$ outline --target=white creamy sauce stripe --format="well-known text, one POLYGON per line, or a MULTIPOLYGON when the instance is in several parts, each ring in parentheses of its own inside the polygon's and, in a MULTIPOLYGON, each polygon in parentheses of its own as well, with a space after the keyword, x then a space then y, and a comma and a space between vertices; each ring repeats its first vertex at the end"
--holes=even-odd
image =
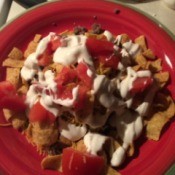
POLYGON ((87 149, 87 151, 94 155, 97 155, 98 152, 101 151, 103 146, 108 138, 109 137, 104 136, 100 134, 92 133, 88 132, 90 133, 87 133, 84 137, 84 144, 86 145, 87 149))
MULTIPOLYGON (((123 57, 128 57, 129 55, 133 57, 134 57, 141 52, 141 48, 140 47, 137 43, 133 43, 132 40, 129 40, 129 41, 122 44, 122 46, 121 53, 123 57)), ((122 39, 122 35, 118 35, 114 41, 114 44, 115 42, 118 47, 121 43, 122 39)))
POLYGON ((61 135, 66 138, 72 141, 77 141, 84 137, 87 132, 87 128, 86 125, 78 126, 74 125, 76 124, 71 124, 64 121, 60 118, 59 119, 59 130, 61 135))
POLYGON ((39 43, 36 49, 36 52, 33 53, 28 56, 21 71, 21 74, 22 78, 26 80, 27 81, 33 78, 35 74, 36 72, 37 74, 38 68, 38 64, 37 66, 38 60, 37 60, 39 56, 39 55, 43 54, 45 50, 47 47, 47 46, 51 39, 51 37, 56 35, 56 34, 51 32, 48 36, 44 37, 39 43))
POLYGON ((84 62, 88 64, 89 65, 93 66, 93 62, 90 55, 89 54, 85 44, 86 42, 87 37, 83 35, 76 35, 74 36, 68 36, 67 38, 63 39, 66 44, 66 46, 64 47, 59 47, 55 52, 53 56, 53 60, 55 63, 59 63, 64 65, 66 66, 77 63, 84 62))
POLYGON ((72 89, 72 94, 73 98, 69 99, 70 98, 67 98, 63 100, 59 98, 53 98, 53 102, 60 105, 67 107, 72 107, 72 106, 74 102, 77 98, 78 94, 78 90, 79 86, 77 86, 72 89))
POLYGON ((127 75, 125 79, 121 81, 118 85, 118 88, 122 97, 122 98, 126 98, 129 92, 132 88, 133 83, 137 78, 138 77, 149 77, 151 76, 151 72, 149 70, 139 71, 138 72, 134 71, 131 67, 128 67, 127 70, 127 75))
POLYGON ((107 40, 113 42, 114 40, 113 34, 109 31, 107 30, 105 30, 103 34, 106 36, 107 40))

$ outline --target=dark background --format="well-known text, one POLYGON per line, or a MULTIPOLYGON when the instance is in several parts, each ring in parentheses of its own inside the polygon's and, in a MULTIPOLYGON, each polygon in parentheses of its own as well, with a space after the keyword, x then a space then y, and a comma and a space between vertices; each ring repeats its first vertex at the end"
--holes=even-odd
POLYGON ((46 0, 14 0, 21 5, 26 8, 29 8, 40 3, 46 2, 46 0))

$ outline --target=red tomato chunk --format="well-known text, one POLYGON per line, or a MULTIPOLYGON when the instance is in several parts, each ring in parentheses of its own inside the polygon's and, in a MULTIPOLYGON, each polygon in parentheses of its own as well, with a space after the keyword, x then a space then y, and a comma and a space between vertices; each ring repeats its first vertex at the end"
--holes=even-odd
POLYGON ((86 42, 86 45, 88 50, 92 56, 107 55, 111 55, 109 54, 113 53, 114 49, 113 48, 113 43, 105 40, 100 40, 93 38, 88 38, 86 42))
POLYGON ((51 123, 55 121, 55 116, 42 106, 39 101, 35 104, 34 104, 29 113, 29 120, 32 122, 49 122, 51 123))
POLYGON ((1 108, 6 108, 12 110, 20 112, 21 111, 25 111, 26 107, 25 100, 25 96, 19 96, 17 95, 15 87, 9 82, 7 81, 4 81, 0 82, 0 108, 3 109, 1 108))
POLYGON ((62 163, 63 173, 66 175, 101 175, 103 171, 105 163, 103 157, 91 155, 87 153, 85 153, 75 150, 72 148, 65 148, 63 151, 62 163))
POLYGON ((89 67, 84 63, 79 63, 76 69, 77 73, 77 74, 79 78, 83 83, 84 85, 90 89, 92 85, 93 81, 92 77, 88 75, 87 70, 88 72, 88 68, 90 72, 91 71, 89 67))
POLYGON ((151 87, 149 86, 153 83, 153 79, 150 77, 139 77, 133 82, 132 87, 133 88, 129 91, 133 94, 140 93, 147 89, 149 87, 151 87))
POLYGON ((116 69, 117 69, 118 63, 119 63, 119 59, 114 53, 113 43, 105 40, 100 40, 93 38, 88 38, 86 42, 87 49, 94 59, 98 60, 98 62, 103 64, 106 67, 110 67, 116 69))

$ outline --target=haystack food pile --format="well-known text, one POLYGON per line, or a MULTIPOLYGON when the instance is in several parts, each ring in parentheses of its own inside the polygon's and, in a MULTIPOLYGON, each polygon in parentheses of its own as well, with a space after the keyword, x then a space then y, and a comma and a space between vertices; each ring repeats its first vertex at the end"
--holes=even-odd
POLYGON ((66 31, 60 34, 51 32, 46 36, 36 35, 24 52, 14 47, 1 66, 6 67, 6 80, 0 83, 0 106, 3 110, 6 120, 11 123, 13 127, 21 131, 26 136, 27 140, 37 148, 38 152, 45 155, 45 157, 40 164, 43 169, 51 169, 60 171, 67 175, 114 175, 119 174, 117 170, 127 157, 133 156, 135 151, 134 141, 141 135, 144 127, 146 137, 155 141, 159 140, 163 127, 175 114, 174 102, 170 94, 166 88, 166 85, 170 78, 168 72, 162 70, 162 61, 147 47, 147 43, 144 36, 139 36, 133 40, 126 34, 113 35, 110 31, 102 30, 97 24, 92 31, 80 26, 71 31, 66 31))

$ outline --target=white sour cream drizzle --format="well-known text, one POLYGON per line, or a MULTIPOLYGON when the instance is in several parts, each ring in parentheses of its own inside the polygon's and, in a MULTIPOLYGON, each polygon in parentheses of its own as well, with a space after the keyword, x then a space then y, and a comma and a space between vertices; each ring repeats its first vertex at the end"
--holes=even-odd
POLYGON ((118 35, 115 40, 114 43, 116 43, 117 46, 119 46, 121 42, 122 38, 122 35, 118 35))
POLYGON ((59 118, 59 130, 61 135, 66 138, 72 141, 77 141, 81 139, 83 137, 84 137, 87 132, 87 128, 86 125, 78 126, 74 125, 76 124, 71 124, 66 122, 59 118))
MULTIPOLYGON (((116 128, 118 132, 118 136, 122 139, 123 143, 121 147, 117 148, 113 153, 111 159, 111 165, 114 166, 118 166, 123 162, 125 155, 126 152, 130 144, 132 144, 135 139, 141 134, 143 127, 142 115, 143 117, 152 101, 155 91, 151 89, 151 90, 146 97, 143 102, 136 110, 136 112, 131 112, 125 108, 124 112, 120 112, 120 115, 118 115, 118 108, 116 111, 116 116, 115 114, 111 121, 111 125, 116 128), (150 98, 149 93, 153 94, 150 98)), ((138 77, 149 77, 151 76, 151 72, 147 70, 135 72, 131 67, 127 67, 127 77, 119 83, 118 81, 118 87, 122 97, 126 98, 128 93, 132 87, 133 81, 138 77)), ((109 110, 112 105, 113 97, 110 97, 111 92, 109 91, 113 88, 107 86, 110 86, 110 82, 106 83, 105 81, 109 81, 110 80, 106 80, 104 75, 99 75, 95 78, 94 83, 94 93, 98 94, 100 91, 100 95, 104 93, 106 93, 108 97, 108 99, 112 98, 109 103, 108 102, 108 100, 102 98, 101 104, 105 105, 106 102, 111 106, 107 106, 109 110)), ((102 150, 105 138, 102 137, 104 136, 98 137, 98 141, 97 141, 93 138, 96 138, 96 134, 91 133, 90 135, 85 136, 84 141, 85 144, 90 153, 96 155, 99 150, 102 150), (101 146, 100 148, 100 144, 101 142, 101 146), (95 148, 97 147, 98 149, 95 148)), ((108 117, 107 115, 104 119, 102 115, 101 117, 102 117, 101 124, 105 123, 108 117), (104 120, 105 122, 102 122, 104 120)), ((125 103, 131 104, 127 106, 131 106, 132 102, 132 98, 125 103)), ((115 111, 114 108, 113 111, 115 111)), ((99 100, 100 102, 100 97, 99 100)))
POLYGON ((85 62, 86 63, 89 65, 93 66, 93 62, 90 55, 89 54, 85 44, 86 42, 87 37, 83 35, 79 35, 75 36, 69 36, 63 39, 63 40, 66 44, 66 46, 64 47, 59 47, 55 52, 53 56, 53 60, 55 63, 59 63, 64 65, 66 66, 77 63, 81 62, 85 62))
POLYGON ((107 108, 111 108, 113 104, 117 102, 117 101, 116 97, 112 94, 114 90, 112 87, 111 81, 107 79, 105 75, 97 75, 95 79, 94 78, 94 82, 93 86, 94 92, 97 96, 97 99, 98 97, 100 103, 105 107, 107 108))
POLYGON ((143 103, 138 106, 135 110, 136 111, 142 116, 145 116, 147 113, 147 111, 152 103, 153 100, 156 92, 157 92, 157 86, 153 86, 146 95, 145 100, 144 98, 143 103))
POLYGON ((125 154, 130 144, 132 144, 135 139, 141 134, 143 127, 142 117, 137 113, 131 112, 130 111, 126 109, 124 113, 122 115, 118 116, 119 115, 114 116, 111 120, 112 125, 116 127, 118 132, 118 136, 122 139, 123 143, 121 147, 117 148, 114 152, 111 159, 111 165, 114 166, 119 166, 122 162, 124 160, 125 154))
MULTIPOLYGON (((133 43, 132 40, 129 40, 129 41, 122 44, 122 46, 121 53, 123 57, 129 57, 129 55, 133 57, 134 57, 141 52, 141 48, 140 47, 137 43, 133 43)), ((116 43, 117 47, 118 46, 121 44, 122 36, 123 35, 118 35, 115 40, 114 43, 116 43)))
POLYGON ((124 47, 123 49, 122 47, 121 52, 122 57, 129 57, 129 54, 124 47))
POLYGON ((151 72, 149 70, 139 71, 138 72, 134 71, 131 67, 128 67, 127 70, 127 75, 125 79, 121 81, 119 85, 118 86, 120 93, 122 97, 122 98, 126 98, 130 89, 132 89, 133 82, 135 81, 137 77, 149 77, 151 76, 151 72))
POLYGON ((44 53, 44 52, 47 47, 47 46, 51 39, 51 37, 56 35, 56 34, 51 32, 48 36, 44 37, 39 43, 36 49, 36 52, 33 53, 28 56, 21 71, 21 75, 23 79, 27 81, 32 79, 37 71, 38 71, 38 64, 37 66, 38 61, 39 60, 37 60, 40 55, 44 53))
POLYGON ((87 73, 88 76, 90 77, 94 76, 93 75, 92 69, 91 71, 88 67, 86 74, 87 73))
POLYGON ((141 52, 141 49, 139 45, 135 43, 134 44, 131 40, 127 42, 126 42, 122 45, 131 56, 134 57, 141 52))
MULTIPOLYGON (((74 88, 73 87, 72 94, 73 98, 69 99, 69 98, 63 100, 59 98, 55 97, 54 93, 58 92, 57 91, 57 85, 55 81, 54 80, 54 74, 53 72, 49 70, 44 73, 40 70, 37 63, 38 63, 38 57, 42 54, 43 54, 47 46, 50 41, 52 36, 56 36, 56 34, 54 33, 50 33, 50 34, 42 39, 39 43, 37 47, 35 52, 29 55, 25 62, 23 67, 21 71, 21 76, 27 81, 32 79, 37 72, 38 76, 38 81, 30 86, 30 87, 27 93, 27 97, 26 102, 29 106, 31 108, 37 101, 39 97, 40 99, 41 105, 47 109, 49 111, 56 116, 57 116, 59 112, 59 108, 54 108, 54 103, 57 104, 62 105, 66 107, 72 107, 72 106, 78 95, 78 86, 74 88), (38 87, 40 87, 40 91, 37 90, 38 87), (47 91, 51 93, 48 96, 47 91)), ((85 53, 79 48, 77 49, 81 52, 79 53, 85 53)), ((84 40, 80 40, 80 42, 84 42, 84 40)), ((75 40, 75 38, 72 39, 75 40)))
MULTIPOLYGON (((121 139, 123 143, 120 147, 113 151, 111 158, 111 166, 119 166, 124 159, 126 151, 130 145, 141 133, 143 126, 142 118, 145 114, 153 98, 153 94, 150 98, 149 94, 148 94, 141 105, 131 113, 129 109, 132 103, 132 97, 128 100, 128 93, 132 87, 133 81, 138 77, 147 77, 151 76, 150 71, 140 71, 136 72, 130 67, 127 68, 127 75, 120 83, 117 78, 115 85, 115 81, 107 79, 105 75, 99 75, 95 74, 93 62, 91 57, 86 47, 86 41, 87 37, 82 35, 77 35, 73 36, 68 36, 62 39, 65 45, 57 48, 53 56, 53 61, 56 63, 60 63, 66 66, 77 63, 83 62, 89 65, 93 69, 87 69, 87 75, 94 78, 93 85, 91 92, 98 99, 99 103, 107 109, 105 114, 91 114, 84 119, 82 126, 77 126, 64 121, 59 118, 59 131, 62 136, 72 141, 76 141, 84 137, 84 142, 87 148, 87 151, 95 155, 102 150, 105 143, 109 138, 100 134, 88 132, 87 124, 94 128, 102 127, 108 119, 112 111, 115 114, 110 119, 111 125, 117 129, 118 133, 116 133, 121 139), (115 89, 118 89, 122 98, 127 101, 124 102, 118 99, 113 93, 115 89), (128 106, 124 111, 120 110, 124 103, 128 106)), ((58 90, 56 82, 54 80, 54 74, 50 69, 44 73, 42 73, 37 65, 38 61, 37 59, 39 55, 43 53, 50 41, 51 37, 55 33, 51 33, 41 40, 37 47, 36 52, 30 55, 25 62, 20 75, 27 81, 32 79, 37 72, 38 74, 38 81, 37 81, 31 85, 27 93, 27 102, 31 108, 36 103, 39 97, 41 103, 45 108, 56 116, 60 115, 62 110, 58 106, 55 108, 55 103, 67 108, 71 108, 78 95, 78 90, 79 86, 73 87, 72 94, 73 98, 63 100, 54 95, 58 90), (36 89, 39 87, 40 90, 36 89)), ((137 55, 140 51, 140 47, 136 44, 132 43, 132 41, 128 41, 122 45, 121 55, 123 56, 129 57, 129 55, 133 57, 137 55)), ((123 36, 118 35, 115 41, 117 50, 123 36)), ((108 31, 105 31, 104 34, 109 41, 113 40, 112 34, 108 31)), ((119 63, 118 67, 122 70, 123 66, 122 63, 119 63)), ((155 89, 151 91, 151 93, 155 93, 155 89)))
POLYGON ((111 32, 107 30, 105 30, 103 34, 106 36, 107 40, 113 42, 114 40, 114 38, 111 32))
POLYGON ((106 140, 110 139, 109 138, 105 136, 99 134, 93 133, 88 132, 85 136, 84 139, 84 143, 87 148, 87 151, 94 155, 97 155, 98 152, 102 150, 103 145, 105 144, 106 140))
POLYGON ((29 106, 30 108, 37 102, 38 98, 38 94, 36 92, 36 85, 31 85, 29 88, 29 89, 26 95, 26 102, 29 106))
POLYGON ((126 149, 125 148, 121 146, 122 147, 120 147, 113 153, 111 161, 111 165, 114 166, 118 166, 124 161, 126 149))
POLYGON ((74 87, 76 88, 73 88, 72 92, 73 98, 71 99, 67 98, 67 99, 62 100, 58 98, 53 98, 53 102, 60 105, 67 107, 72 107, 72 106, 74 102, 77 98, 78 94, 78 86, 74 87))

